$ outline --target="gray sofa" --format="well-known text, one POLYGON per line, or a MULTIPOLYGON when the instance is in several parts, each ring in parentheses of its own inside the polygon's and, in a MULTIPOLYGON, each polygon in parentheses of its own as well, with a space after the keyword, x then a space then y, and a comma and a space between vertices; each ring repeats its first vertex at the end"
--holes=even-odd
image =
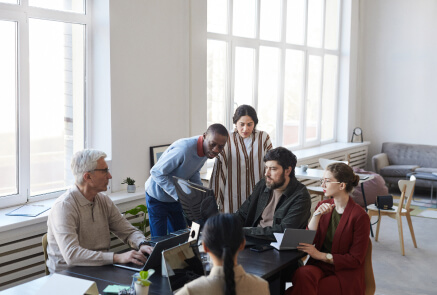
MULTIPOLYGON (((383 177, 387 184, 397 184, 398 180, 405 179, 407 174, 412 172, 419 173, 437 173, 437 146, 387 142, 382 144, 382 153, 376 155, 372 157, 373 170, 383 177)), ((416 186, 423 187, 431 187, 432 182, 424 179, 417 179, 416 186)))

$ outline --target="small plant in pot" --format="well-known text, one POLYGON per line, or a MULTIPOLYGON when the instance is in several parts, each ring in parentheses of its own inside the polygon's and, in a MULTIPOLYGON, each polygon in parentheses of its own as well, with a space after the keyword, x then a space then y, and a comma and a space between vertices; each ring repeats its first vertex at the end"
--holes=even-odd
POLYGON ((133 276, 136 279, 135 284, 135 290, 137 295, 147 295, 148 293, 149 287, 151 283, 148 279, 153 275, 155 271, 151 269, 147 271, 141 271, 133 276))
POLYGON ((127 184, 127 192, 130 193, 134 193, 136 191, 135 180, 129 177, 125 178, 121 184, 127 184))

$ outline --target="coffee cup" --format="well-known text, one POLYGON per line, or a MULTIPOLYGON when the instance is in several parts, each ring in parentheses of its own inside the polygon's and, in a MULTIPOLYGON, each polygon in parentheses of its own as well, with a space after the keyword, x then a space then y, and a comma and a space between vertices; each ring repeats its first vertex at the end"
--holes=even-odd
POLYGON ((300 167, 302 170, 302 172, 306 172, 308 168, 308 165, 301 165, 300 167))

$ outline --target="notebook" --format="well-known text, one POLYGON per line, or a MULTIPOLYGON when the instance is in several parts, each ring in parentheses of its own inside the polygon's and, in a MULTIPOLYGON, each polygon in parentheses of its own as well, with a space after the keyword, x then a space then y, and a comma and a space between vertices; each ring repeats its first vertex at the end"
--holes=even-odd
MULTIPOLYGON (((170 237, 164 240, 161 240, 156 243, 152 252, 144 265, 139 265, 132 263, 120 264, 122 263, 115 263, 114 266, 131 270, 138 272, 142 270, 152 269, 160 266, 161 262, 161 253, 165 250, 186 242, 188 239, 189 233, 187 232, 180 235, 170 237)), ((128 249, 121 252, 120 253, 132 250, 128 249)))
POLYGON ((297 249, 298 243, 305 243, 312 244, 316 233, 317 232, 312 230, 298 229, 294 229, 288 228, 282 233, 274 233, 275 239, 276 237, 277 242, 272 242, 271 245, 278 250, 292 250, 297 249))

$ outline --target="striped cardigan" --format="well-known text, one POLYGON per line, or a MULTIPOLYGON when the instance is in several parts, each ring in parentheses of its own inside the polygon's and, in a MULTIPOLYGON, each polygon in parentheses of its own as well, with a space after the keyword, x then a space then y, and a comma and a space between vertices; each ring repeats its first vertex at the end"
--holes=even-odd
POLYGON ((227 144, 221 154, 216 158, 210 182, 210 186, 214 191, 217 202, 220 206, 220 211, 228 213, 233 213, 238 210, 241 205, 251 194, 255 185, 264 175, 264 156, 272 147, 269 135, 265 132, 256 130, 251 136, 252 141, 250 147, 247 149, 243 138, 235 131, 230 133, 227 144))

